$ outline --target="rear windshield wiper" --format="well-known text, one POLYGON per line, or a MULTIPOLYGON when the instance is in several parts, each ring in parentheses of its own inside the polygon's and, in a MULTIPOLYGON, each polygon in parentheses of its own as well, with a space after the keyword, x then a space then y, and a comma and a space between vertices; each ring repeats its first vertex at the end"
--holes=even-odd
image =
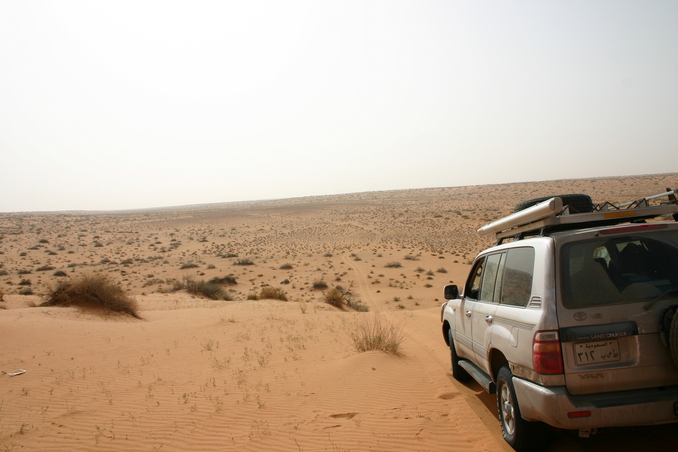
POLYGON ((678 295, 678 289, 671 289, 659 295, 649 302, 644 305, 642 309, 646 310, 650 309, 655 303, 667 295, 678 295))

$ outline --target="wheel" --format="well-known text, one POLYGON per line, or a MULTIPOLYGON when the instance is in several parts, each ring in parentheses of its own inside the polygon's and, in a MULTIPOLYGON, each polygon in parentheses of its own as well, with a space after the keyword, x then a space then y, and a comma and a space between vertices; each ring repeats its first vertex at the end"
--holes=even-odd
POLYGON ((532 199, 521 202, 515 205, 514 212, 520 211, 552 198, 555 197, 560 197, 563 201, 563 205, 569 205, 574 212, 578 213, 593 212, 593 203, 589 195, 583 194, 565 194, 563 195, 557 195, 532 199))
POLYGON ((457 356, 452 337, 452 332, 450 329, 448 332, 448 339, 450 348, 451 362, 451 368, 453 377, 458 381, 463 382, 468 382, 471 378, 470 374, 462 367, 459 364, 459 357, 457 356))
POLYGON ((675 365, 678 367, 678 316, 674 313, 670 328, 669 337, 669 347, 675 365))
POLYGON ((522 419, 512 380, 513 376, 507 364, 500 369, 497 378, 497 398, 498 414, 502 429, 503 436, 506 442, 516 450, 522 452, 539 450, 545 445, 547 437, 545 424, 538 422, 529 422, 522 419))

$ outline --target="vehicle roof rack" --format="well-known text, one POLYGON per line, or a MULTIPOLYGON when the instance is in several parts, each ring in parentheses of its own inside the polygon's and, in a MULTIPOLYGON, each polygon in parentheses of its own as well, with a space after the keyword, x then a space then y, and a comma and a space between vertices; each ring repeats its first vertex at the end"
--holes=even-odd
POLYGON ((678 221, 678 201, 676 197, 678 190, 667 189, 666 192, 617 205, 607 202, 594 205, 592 212, 578 213, 563 203, 563 199, 559 197, 554 197, 533 206, 512 214, 481 227, 477 232, 482 236, 495 235, 499 244, 506 238, 522 239, 527 235, 545 235, 551 232, 572 229, 577 229, 629 222, 636 222, 672 214, 674 221, 678 221), (649 201, 666 196, 667 200, 658 205, 650 205, 649 201))

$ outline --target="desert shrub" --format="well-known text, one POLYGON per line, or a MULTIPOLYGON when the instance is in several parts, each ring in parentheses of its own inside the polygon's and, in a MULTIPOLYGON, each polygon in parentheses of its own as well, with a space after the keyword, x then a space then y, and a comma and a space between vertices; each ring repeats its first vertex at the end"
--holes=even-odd
POLYGON ((161 291, 170 293, 184 290, 191 294, 214 300, 221 300, 232 301, 232 297, 230 295, 220 284, 210 281, 205 281, 203 280, 197 281, 190 277, 184 277, 182 281, 176 279, 166 280, 170 285, 170 287, 161 291))
POLYGON ((360 312, 365 312, 369 311, 369 307, 360 303, 359 300, 354 299, 355 294, 351 290, 352 283, 346 289, 338 285, 325 293, 324 301, 333 306, 343 309, 345 305, 350 307, 360 312))
POLYGON ((323 290, 327 289, 328 286, 326 282, 321 280, 317 280, 313 282, 312 287, 315 290, 323 290))
POLYGON ((329 304, 333 306, 341 308, 345 305, 345 299, 344 294, 340 286, 331 289, 325 293, 324 301, 329 304))
POLYGON ((353 302, 351 305, 356 311, 361 312, 369 312, 369 306, 357 302, 353 302))
POLYGON ((406 260, 409 260, 416 261, 420 259, 417 256, 407 255, 403 258, 406 260))
POLYGON ((290 263, 286 263, 282 265, 279 268, 283 270, 288 270, 293 269, 293 265, 290 263))
POLYGON ((422 273, 426 271, 425 269, 421 267, 417 267, 415 271, 415 272, 420 273, 422 273))
POLYGON ((251 293, 247 295, 246 299, 249 300, 258 300, 258 298, 257 294, 253 293, 251 293))
POLYGON ((222 286, 218 284, 204 281, 205 280, 196 281, 190 278, 185 278, 185 287, 187 292, 196 295, 202 296, 214 300, 222 300, 231 301, 232 299, 222 286))
POLYGON ((436 270, 439 273, 447 273, 447 270, 444 268, 442 267, 436 270))
POLYGON ((226 275, 228 276, 220 277, 214 277, 209 280, 210 283, 218 284, 223 285, 236 285, 237 283, 236 278, 232 275, 226 275))
POLYGON ((20 275, 29 274, 31 274, 31 272, 30 270, 22 269, 20 271, 19 269, 17 273, 20 275))
POLYGON ((0 276, 7 276, 8 274, 9 273, 5 270, 0 270, 0 276))
POLYGON ((392 323, 387 319, 378 314, 375 314, 370 317, 362 317, 354 326, 349 334, 354 346, 358 352, 362 352, 372 350, 378 350, 397 355, 400 355, 400 350, 404 335, 400 327, 392 323))
POLYGON ((121 287, 115 284, 106 275, 83 275, 74 280, 59 282, 55 288, 50 291, 45 302, 40 306, 74 306, 83 309, 91 309, 108 312, 124 313, 140 319, 137 309, 136 301, 125 293, 121 287))
POLYGON ((32 284, 31 280, 29 279, 22 279, 18 284, 18 285, 23 286, 28 286, 32 284))
POLYGON ((259 300, 268 299, 275 299, 283 301, 288 301, 286 292, 279 288, 269 286, 262 288, 262 289, 258 297, 259 300))
POLYGON ((193 263, 185 263, 180 266, 180 269, 186 269, 197 268, 198 266, 197 264, 193 263))
POLYGON ((254 265, 254 263, 251 259, 245 258, 241 259, 239 259, 234 262, 234 265, 242 265, 240 266, 254 265))
POLYGON ((26 287, 22 289, 19 292, 20 295, 33 295, 34 293, 30 288, 26 287))
POLYGON ((398 268, 402 267, 401 263, 399 262, 390 262, 385 265, 388 268, 398 268))

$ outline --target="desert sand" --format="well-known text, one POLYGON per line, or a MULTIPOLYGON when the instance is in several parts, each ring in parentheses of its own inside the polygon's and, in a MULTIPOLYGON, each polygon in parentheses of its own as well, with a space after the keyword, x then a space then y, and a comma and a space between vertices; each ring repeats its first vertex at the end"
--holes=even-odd
MULTIPOLYGON (((493 241, 478 237, 475 229, 509 213, 520 200, 562 193, 589 193, 595 202, 624 202, 678 187, 678 173, 641 176, 394 191, 116 212, 0 213, 0 398, 0 451, 37 450, 64 451, 78 450, 435 451, 511 451, 502 439, 494 399, 474 383, 460 384, 451 378, 448 352, 439 327, 443 285, 463 283, 474 255, 493 241), (45 296, 60 280, 92 273, 105 273, 137 301, 142 319, 56 307, 39 307, 45 296), (357 352, 349 335, 364 317, 377 315, 403 332, 400 355, 377 351, 357 352), (214 278, 232 275, 238 283, 228 287, 233 301, 211 300, 169 290, 173 280, 214 278), (351 290, 369 313, 325 304, 324 291, 338 285, 351 290), (289 301, 251 299, 268 285, 285 290, 289 301), (314 289, 317 281, 326 282, 328 289, 314 289)), ((607 429, 586 440, 574 433, 554 431, 549 450, 670 450, 678 440, 676 425, 607 429)))

